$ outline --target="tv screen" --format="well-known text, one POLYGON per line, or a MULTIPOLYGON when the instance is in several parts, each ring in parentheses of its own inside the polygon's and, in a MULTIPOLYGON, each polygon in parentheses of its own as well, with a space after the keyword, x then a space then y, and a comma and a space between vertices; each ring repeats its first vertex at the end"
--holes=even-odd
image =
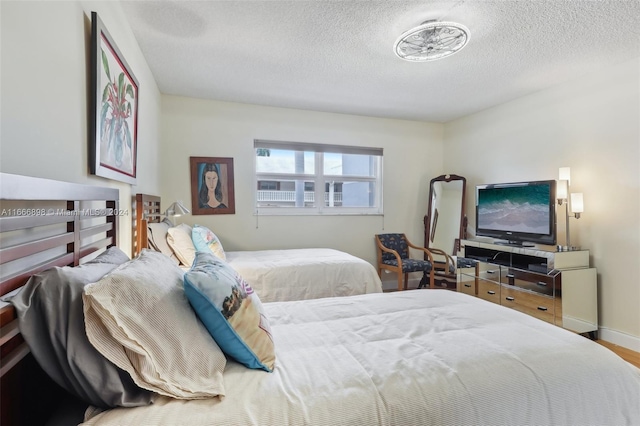
POLYGON ((480 185, 476 186, 476 235, 491 237, 504 240, 509 244, 522 245, 529 243, 556 245, 555 188, 555 180, 540 181, 480 185))

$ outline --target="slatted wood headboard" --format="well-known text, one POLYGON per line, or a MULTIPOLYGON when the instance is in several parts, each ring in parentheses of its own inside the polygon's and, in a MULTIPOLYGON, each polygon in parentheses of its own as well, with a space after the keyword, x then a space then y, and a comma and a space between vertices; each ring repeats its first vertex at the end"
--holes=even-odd
MULTIPOLYGON (((119 193, 117 189, 99 187, 10 174, 0 172, 0 267, 0 295, 5 299, 25 284, 32 275, 54 266, 77 266, 85 260, 93 257, 101 250, 116 245, 119 215, 119 193)), ((34 401, 38 396, 31 393, 33 389, 43 388, 42 382, 30 387, 30 378, 34 377, 33 370, 38 369, 29 353, 29 348, 20 335, 15 310, 10 303, 3 300, 0 304, 0 370, 1 390, 0 425, 32 424, 33 418, 27 411, 34 411, 34 401), (31 399, 31 406, 23 405, 27 399, 31 399)), ((42 407, 42 400, 37 406, 42 407)))
POLYGON ((132 240, 134 244, 132 252, 133 256, 137 256, 143 248, 148 248, 148 232, 147 223, 161 222, 162 218, 160 207, 161 203, 161 198, 157 196, 145 194, 136 194, 133 205, 134 215, 132 235, 136 236, 132 240))

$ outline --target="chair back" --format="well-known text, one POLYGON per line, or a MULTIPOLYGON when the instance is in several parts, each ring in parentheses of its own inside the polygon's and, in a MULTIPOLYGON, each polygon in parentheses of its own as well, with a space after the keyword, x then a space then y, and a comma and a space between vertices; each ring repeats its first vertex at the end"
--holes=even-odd
MULTIPOLYGON (((407 241, 405 234, 399 233, 390 233, 388 234, 377 234, 376 237, 384 247, 394 250, 399 254, 402 259, 409 259, 409 249, 407 241)), ((396 260, 395 256, 391 253, 386 252, 382 252, 382 261, 391 260, 396 260)))

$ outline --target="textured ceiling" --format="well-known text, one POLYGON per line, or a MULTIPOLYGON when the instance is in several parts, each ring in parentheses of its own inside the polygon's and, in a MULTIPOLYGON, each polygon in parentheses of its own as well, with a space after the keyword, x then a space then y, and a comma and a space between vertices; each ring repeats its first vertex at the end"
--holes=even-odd
POLYGON ((392 1, 281 1, 277 0, 239 1, 121 1, 133 31, 162 93, 166 94, 299 109, 437 122, 446 122, 640 56, 640 1, 611 0, 597 1, 392 1), (393 45, 401 33, 429 19, 453 21, 467 25, 471 34, 469 44, 457 54, 435 62, 413 63, 401 60, 393 54, 393 45))

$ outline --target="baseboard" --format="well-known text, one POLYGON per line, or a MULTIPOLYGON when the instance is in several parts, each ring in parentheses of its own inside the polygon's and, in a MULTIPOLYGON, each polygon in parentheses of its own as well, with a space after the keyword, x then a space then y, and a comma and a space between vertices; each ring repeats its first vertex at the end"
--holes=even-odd
POLYGON ((598 338, 605 341, 621 346, 636 352, 640 352, 640 337, 631 335, 626 333, 604 327, 599 328, 598 338))
POLYGON ((591 332, 596 330, 597 325, 580 319, 574 318, 563 314, 562 321, 562 326, 575 332, 580 333, 584 333, 591 332))

